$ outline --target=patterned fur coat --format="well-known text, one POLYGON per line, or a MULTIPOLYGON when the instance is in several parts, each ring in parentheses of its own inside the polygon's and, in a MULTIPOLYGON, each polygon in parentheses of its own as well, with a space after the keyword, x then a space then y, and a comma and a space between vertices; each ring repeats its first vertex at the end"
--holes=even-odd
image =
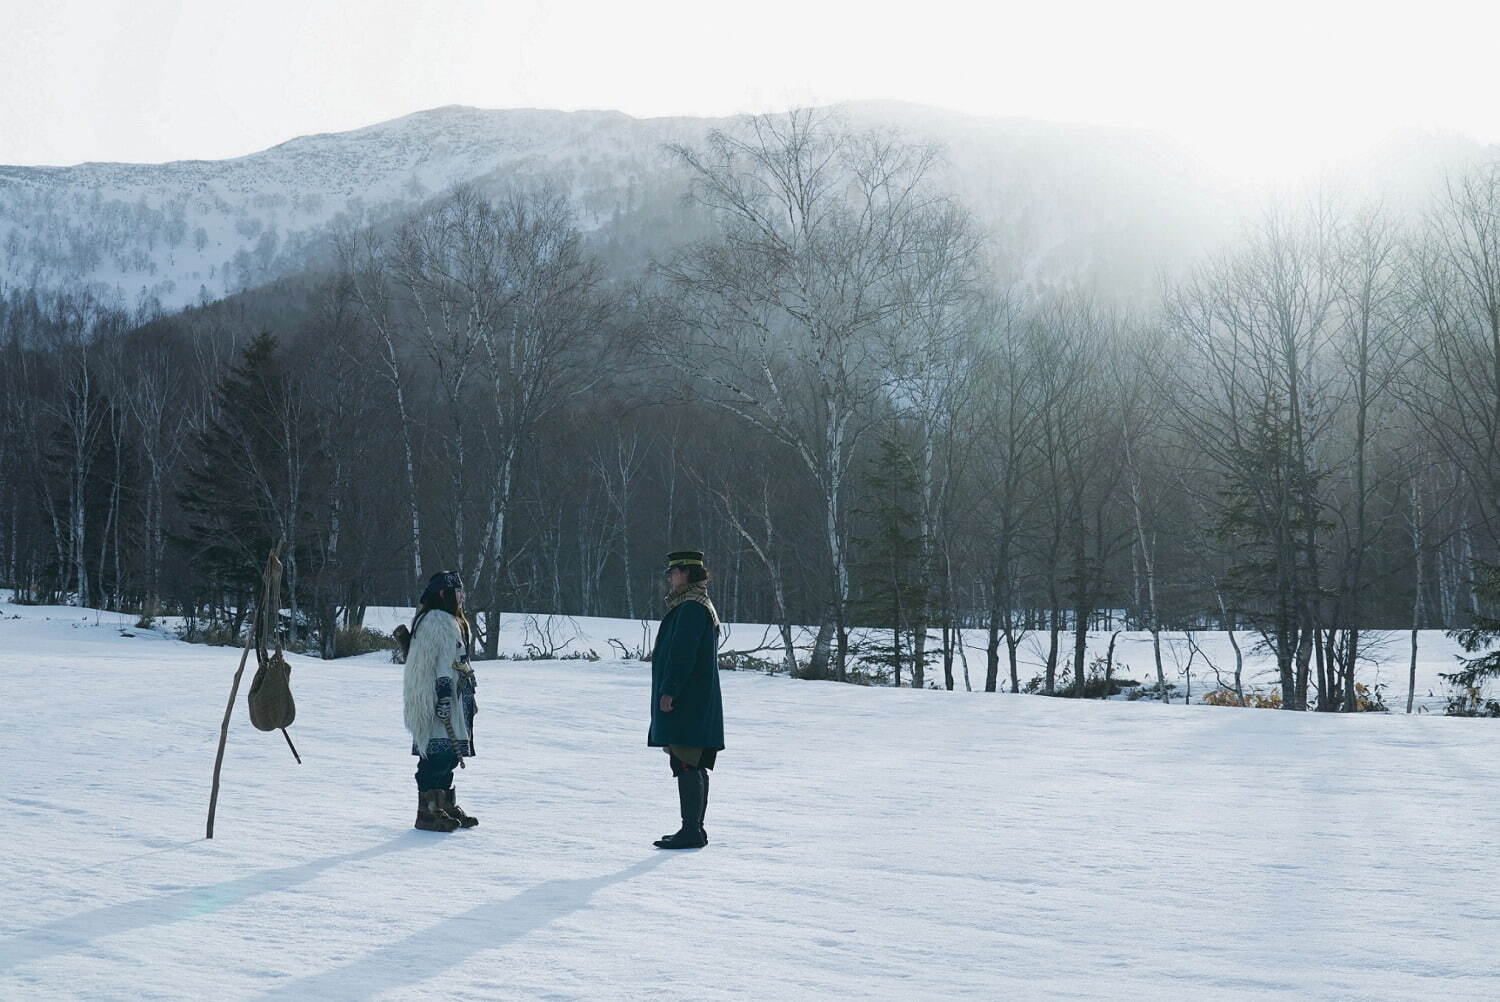
POLYGON ((413 738, 413 753, 425 757, 447 751, 466 757, 474 755, 473 720, 477 711, 474 673, 469 664, 468 647, 457 619, 445 611, 433 609, 420 616, 414 626, 404 671, 404 717, 406 728, 413 738))

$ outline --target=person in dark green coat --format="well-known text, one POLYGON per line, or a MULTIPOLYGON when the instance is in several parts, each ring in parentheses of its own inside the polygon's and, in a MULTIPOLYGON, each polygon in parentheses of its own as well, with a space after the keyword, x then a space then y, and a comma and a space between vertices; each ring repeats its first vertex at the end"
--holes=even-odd
POLYGON ((661 849, 701 848, 709 842, 704 825, 709 788, 709 771, 715 767, 717 752, 724 749, 723 713, 718 668, 719 617, 707 592, 708 572, 700 551, 680 551, 669 554, 667 612, 661 623, 652 655, 651 721, 647 745, 665 749, 678 786, 682 825, 680 830, 653 843, 661 849))

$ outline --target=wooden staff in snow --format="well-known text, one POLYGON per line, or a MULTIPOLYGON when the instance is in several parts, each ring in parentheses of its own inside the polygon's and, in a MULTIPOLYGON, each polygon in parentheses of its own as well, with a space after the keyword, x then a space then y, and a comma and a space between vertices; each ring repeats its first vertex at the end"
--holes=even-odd
POLYGON ((276 544, 269 556, 263 576, 263 588, 253 627, 247 635, 240 663, 234 676, 223 720, 213 773, 212 788, 206 828, 206 838, 213 839, 215 813, 220 786, 220 778, 230 720, 245 666, 252 646, 262 634, 262 624, 269 608, 279 610, 279 597, 282 566, 279 558, 284 544, 284 540, 276 544))

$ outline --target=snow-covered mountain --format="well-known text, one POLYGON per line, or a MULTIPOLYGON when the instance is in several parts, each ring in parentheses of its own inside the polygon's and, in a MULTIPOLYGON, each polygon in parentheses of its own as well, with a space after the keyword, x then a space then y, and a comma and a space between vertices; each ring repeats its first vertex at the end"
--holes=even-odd
POLYGON ((700 124, 677 120, 641 121, 610 112, 487 111, 449 106, 354 131, 298 138, 259 153, 224 161, 183 161, 158 165, 90 164, 61 168, 0 167, 0 279, 10 285, 53 287, 87 284, 130 308, 154 296, 166 308, 235 292, 305 266, 308 249, 341 217, 370 222, 413 205, 457 183, 501 176, 517 182, 543 178, 572 192, 580 215, 591 221, 629 206, 632 187, 661 166, 661 143, 697 136, 700 124))
MULTIPOLYGON (((58 168, 0 167, 0 285, 24 288, 87 287, 125 309, 157 304, 169 309, 226 295, 308 267, 340 220, 366 224, 389 218, 462 181, 493 187, 544 182, 570 193, 583 226, 630 246, 618 259, 636 261, 682 235, 680 198, 686 179, 662 149, 669 142, 695 143, 730 119, 638 118, 611 111, 488 110, 446 106, 345 133, 305 136, 239 159, 145 165, 94 163, 58 168)), ((828 109, 855 127, 891 127, 946 148, 949 164, 947 181, 997 234, 1016 266, 1032 277, 1081 276, 1113 291, 1140 289, 1224 236, 1243 197, 1163 137, 1135 131, 972 116, 899 102, 861 102, 828 109)))

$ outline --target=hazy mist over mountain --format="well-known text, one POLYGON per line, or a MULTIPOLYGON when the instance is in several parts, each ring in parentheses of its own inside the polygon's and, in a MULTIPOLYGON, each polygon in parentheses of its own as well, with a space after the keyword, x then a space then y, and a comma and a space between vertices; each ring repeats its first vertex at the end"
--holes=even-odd
MULTIPOLYGON (((316 265, 335 226, 380 223, 461 182, 497 192, 511 186, 553 185, 567 193, 602 259, 620 276, 696 232, 693 208, 685 203, 686 177, 665 150, 666 143, 698 143, 712 130, 733 127, 735 119, 637 118, 610 111, 489 110, 450 105, 347 132, 299 137, 250 156, 218 161, 181 161, 157 165, 91 163, 68 167, 0 167, 0 283, 25 288, 86 287, 118 306, 147 312, 216 299, 316 265)), ((991 232, 1006 276, 1029 282, 1080 282, 1127 299, 1149 290, 1157 279, 1224 241, 1266 193, 1222 178, 1167 138, 1146 131, 981 117, 900 102, 857 102, 826 109, 855 128, 895 129, 946 151, 944 179, 991 232)), ((1390 204, 1418 203, 1439 186, 1444 175, 1482 158, 1485 148, 1460 136, 1410 135, 1392 140, 1342 168, 1341 183, 1349 192, 1376 191, 1390 204)))

